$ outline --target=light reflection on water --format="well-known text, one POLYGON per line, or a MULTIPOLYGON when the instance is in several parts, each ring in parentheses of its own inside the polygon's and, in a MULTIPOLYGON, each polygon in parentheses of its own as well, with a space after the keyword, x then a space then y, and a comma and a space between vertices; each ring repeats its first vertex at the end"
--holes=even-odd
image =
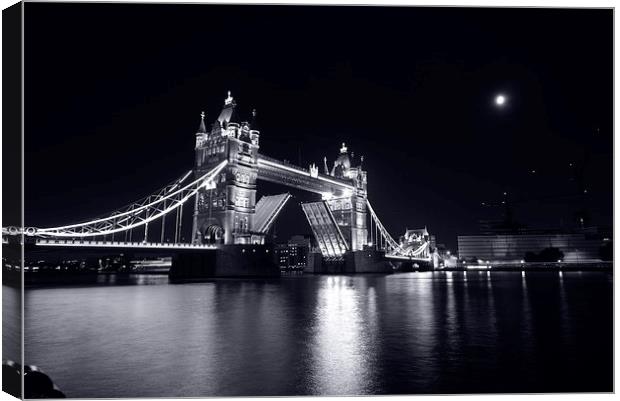
MULTIPOLYGON (((372 381, 369 376, 370 370, 366 367, 371 366, 373 360, 372 349, 373 335, 369 330, 371 326, 367 325, 360 309, 364 308, 364 297, 368 295, 353 286, 352 277, 335 276, 327 278, 319 289, 317 296, 318 301, 315 314, 316 327, 311 348, 312 352, 312 366, 310 378, 315 394, 365 394, 369 392, 372 381)), ((375 319, 371 310, 367 308, 368 312, 367 318, 371 321, 375 319)))
POLYGON ((612 307, 612 281, 607 273, 553 273, 487 272, 419 272, 393 275, 284 277, 278 280, 219 280, 204 283, 171 285, 164 276, 104 277, 96 285, 30 288, 26 292, 26 361, 48 372, 66 394, 75 397, 310 395, 482 392, 611 391, 612 307))

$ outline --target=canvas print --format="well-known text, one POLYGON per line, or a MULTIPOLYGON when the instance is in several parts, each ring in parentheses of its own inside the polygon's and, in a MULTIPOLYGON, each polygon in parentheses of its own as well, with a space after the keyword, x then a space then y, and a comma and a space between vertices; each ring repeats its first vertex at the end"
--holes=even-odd
POLYGON ((24 2, 3 10, 3 339, 3 390, 19 398, 98 398, 530 393, 613 392, 613 9, 555 8, 102 3, 24 2))

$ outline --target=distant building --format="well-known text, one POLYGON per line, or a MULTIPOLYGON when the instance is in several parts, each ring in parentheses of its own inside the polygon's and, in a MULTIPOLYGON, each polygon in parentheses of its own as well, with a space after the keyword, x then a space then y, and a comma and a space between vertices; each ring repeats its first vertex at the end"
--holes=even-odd
POLYGON ((286 270, 303 270, 307 265, 308 254, 310 249, 311 241, 309 237, 298 235, 294 235, 289 239, 288 243, 282 244, 276 244, 274 251, 276 259, 276 262, 281 269, 286 270))
POLYGON ((584 262, 601 260, 601 248, 607 243, 611 242, 611 237, 595 229, 591 228, 574 232, 564 232, 549 230, 522 230, 518 233, 510 234, 478 235, 466 235, 458 236, 458 250, 459 258, 466 260, 475 259, 494 262, 500 261, 517 263, 526 258, 526 254, 530 253, 537 254, 547 248, 556 248, 564 254, 562 262, 584 262))
POLYGON ((426 227, 422 229, 407 229, 404 234, 399 239, 400 246, 406 251, 411 250, 415 250, 424 244, 428 242, 432 252, 435 247, 435 235, 430 235, 426 227))
POLYGON ((585 219, 579 219, 579 225, 570 228, 556 229, 534 229, 518 222, 515 218, 513 209, 514 205, 505 191, 501 202, 482 202, 482 207, 479 212, 478 228, 479 233, 475 235, 464 235, 458 236, 458 258, 468 261, 479 260, 494 262, 519 263, 523 261, 550 261, 556 257, 563 262, 571 263, 586 262, 591 262, 611 259, 612 232, 611 228, 584 227, 585 219))
POLYGON ((274 249, 274 253, 277 265, 282 269, 289 269, 289 257, 288 244, 275 244, 274 249))

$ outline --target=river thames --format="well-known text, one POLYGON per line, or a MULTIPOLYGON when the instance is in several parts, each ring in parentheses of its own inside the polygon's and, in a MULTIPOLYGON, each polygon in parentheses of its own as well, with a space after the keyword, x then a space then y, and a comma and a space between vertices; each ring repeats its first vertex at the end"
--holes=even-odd
MULTIPOLYGON (((68 397, 133 397, 338 395, 515 392, 608 392, 613 390, 613 275, 605 272, 468 272, 419 272, 388 275, 330 276, 286 276, 271 280, 220 279, 205 283, 170 284, 164 275, 101 276, 97 284, 28 287, 25 292, 25 361, 46 371, 68 397)), ((5 306, 16 290, 4 287, 5 306)))

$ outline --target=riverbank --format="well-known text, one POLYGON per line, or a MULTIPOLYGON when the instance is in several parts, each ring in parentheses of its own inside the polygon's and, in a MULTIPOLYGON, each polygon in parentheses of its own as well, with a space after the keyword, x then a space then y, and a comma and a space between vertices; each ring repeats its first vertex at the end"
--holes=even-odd
POLYGON ((456 266, 443 268, 434 270, 445 271, 458 271, 481 270, 506 271, 590 271, 601 271, 606 272, 613 271, 613 262, 598 262, 575 263, 551 262, 542 263, 538 262, 522 263, 504 263, 500 262, 496 263, 466 264, 460 264, 456 266))
MULTIPOLYGON (((24 273, 24 283, 25 287, 45 284, 100 284, 119 283, 135 284, 136 277, 161 276, 168 276, 168 269, 164 268, 127 272, 110 272, 84 271, 80 272, 58 271, 28 272, 24 273)), ((590 271, 613 272, 613 262, 591 262, 578 264, 572 263, 499 263, 459 265, 435 269, 425 269, 395 270, 394 273, 404 273, 412 271, 517 271, 540 272, 567 271, 590 271)), ((20 271, 3 271, 3 284, 15 287, 20 286, 21 282, 20 271)), ((299 271, 297 272, 281 272, 281 276, 291 276, 314 275, 299 271)))

